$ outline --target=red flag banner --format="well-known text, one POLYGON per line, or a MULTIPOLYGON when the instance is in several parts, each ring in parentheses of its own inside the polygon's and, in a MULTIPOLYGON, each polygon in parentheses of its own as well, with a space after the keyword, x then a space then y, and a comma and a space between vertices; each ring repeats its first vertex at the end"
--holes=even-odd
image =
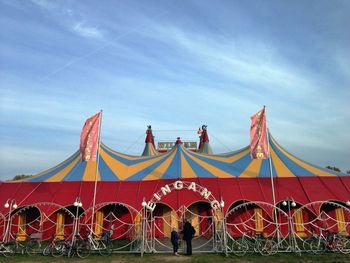
POLYGON ((98 133, 99 129, 100 117, 101 113, 100 112, 87 119, 83 127, 80 138, 80 154, 81 160, 86 161, 96 161, 97 154, 98 140, 98 133))
POLYGON ((265 106, 264 108, 252 116, 251 117, 250 139, 251 158, 254 159, 267 159, 268 157, 268 145, 266 133, 267 129, 266 125, 265 106))

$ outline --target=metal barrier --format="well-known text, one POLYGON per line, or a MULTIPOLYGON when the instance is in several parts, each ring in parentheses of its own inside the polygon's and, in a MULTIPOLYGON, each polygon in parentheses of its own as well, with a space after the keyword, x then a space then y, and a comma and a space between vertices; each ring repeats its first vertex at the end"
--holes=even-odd
MULTIPOLYGON (((325 251, 344 253, 350 253, 350 210, 348 206, 342 203, 333 201, 321 201, 309 203, 305 205, 297 204, 292 198, 274 205, 257 201, 252 202, 242 201, 233 206, 224 216, 222 209, 212 210, 209 205, 204 202, 198 202, 188 207, 182 206, 176 212, 164 204, 157 204, 158 210, 149 210, 144 207, 140 212, 127 204, 110 202, 96 205, 95 210, 93 230, 91 228, 92 212, 91 208, 85 211, 80 206, 70 206, 66 207, 52 203, 36 203, 29 206, 19 207, 7 214, 0 214, 0 236, 3 244, 9 241, 28 242, 33 239, 47 242, 55 238, 74 241, 77 234, 85 238, 89 233, 93 232, 98 240, 105 233, 111 231, 110 235, 113 246, 113 253, 172 253, 173 249, 170 240, 170 234, 172 227, 180 232, 185 219, 189 219, 196 230, 196 234, 192 241, 193 253, 206 253, 217 252, 239 256, 243 256, 250 253, 256 253, 266 256, 278 253, 321 253, 325 251)), ((185 252, 185 242, 181 241, 179 249, 180 254, 185 252)), ((41 253, 45 246, 38 246, 34 253, 41 253)))

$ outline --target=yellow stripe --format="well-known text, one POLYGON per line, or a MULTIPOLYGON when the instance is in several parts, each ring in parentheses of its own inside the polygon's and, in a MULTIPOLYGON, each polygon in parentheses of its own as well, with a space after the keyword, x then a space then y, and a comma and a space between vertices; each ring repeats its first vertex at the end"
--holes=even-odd
POLYGON ((141 180, 149 180, 160 179, 164 174, 166 170, 169 166, 173 160, 175 156, 177 151, 173 151, 169 157, 160 165, 152 171, 146 176, 141 180))
POLYGON ((275 146, 281 151, 290 159, 305 169, 314 174, 318 176, 336 176, 336 175, 329 173, 328 173, 324 171, 314 167, 299 160, 295 157, 288 153, 278 145, 278 143, 273 139, 275 146))
POLYGON ((150 166, 156 162, 161 160, 169 156, 169 154, 159 156, 158 158, 154 158, 132 165, 128 166, 114 158, 107 153, 102 149, 101 149, 100 153, 102 158, 103 158, 107 165, 120 180, 124 180, 129 177, 138 172, 150 166))
POLYGON ((294 216, 295 223, 297 233, 298 232, 303 232, 305 231, 303 223, 303 217, 302 210, 300 209, 298 209, 294 216))
POLYGON ((197 153, 188 151, 191 155, 195 155, 202 156, 206 158, 223 162, 227 163, 231 163, 241 158, 250 152, 250 149, 248 148, 242 152, 239 153, 229 157, 216 156, 208 155, 199 154, 197 153))
POLYGON ((261 163, 262 165, 262 160, 260 159, 253 159, 247 167, 241 174, 239 177, 248 178, 253 178, 258 177, 260 171, 261 163))
POLYGON ((344 211, 343 208, 337 208, 335 209, 336 215, 336 220, 338 221, 337 223, 338 227, 338 231, 341 232, 346 232, 346 228, 345 221, 344 211))
POLYGON ((18 231, 17 235, 16 240, 21 241, 25 241, 26 239, 26 214, 23 210, 23 212, 20 212, 18 216, 18 231))
MULTIPOLYGON (((95 181, 95 177, 97 161, 87 161, 87 163, 82 180, 83 181, 95 181)), ((98 170, 97 177, 97 181, 100 181, 101 179, 99 171, 98 170)))
POLYGON ((259 233, 263 232, 263 227, 264 229, 263 225, 262 210, 261 208, 254 208, 255 216, 255 223, 256 227, 255 229, 257 233, 259 233))
POLYGON ((181 155, 181 177, 184 178, 193 178, 197 177, 193 170, 185 158, 182 152, 181 155))
POLYGON ((95 233, 93 234, 96 234, 98 236, 102 234, 103 230, 104 213, 104 211, 100 209, 100 210, 97 211, 95 215, 95 233))
POLYGON ((68 174, 77 163, 80 159, 80 156, 77 156, 73 162, 72 160, 72 163, 57 173, 45 180, 45 182, 58 182, 62 181, 64 177, 68 174))
POLYGON ((282 161, 277 155, 275 151, 274 151, 272 147, 270 147, 270 153, 272 157, 272 161, 276 172, 278 177, 295 177, 295 176, 282 161))
POLYGON ((65 215, 62 211, 58 211, 57 213, 56 226, 55 238, 62 239, 64 238, 64 227, 65 215))
POLYGON ((219 177, 220 178, 232 178, 232 175, 218 168, 203 161, 195 157, 190 155, 189 152, 184 152, 187 156, 200 165, 211 173, 215 176, 219 177))

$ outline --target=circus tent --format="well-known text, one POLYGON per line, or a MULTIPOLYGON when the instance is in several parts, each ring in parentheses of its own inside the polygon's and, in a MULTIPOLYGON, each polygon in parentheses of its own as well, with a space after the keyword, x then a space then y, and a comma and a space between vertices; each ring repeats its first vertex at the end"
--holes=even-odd
MULTIPOLYGON (((13 182, 0 182, 0 203, 4 204, 10 200, 15 200, 17 207, 12 212, 33 207, 48 218, 60 209, 66 208, 68 212, 74 214, 74 209, 70 208, 75 201, 79 199, 83 204, 78 213, 86 213, 91 220, 92 211, 98 213, 99 207, 108 206, 108 213, 114 209, 113 204, 121 204, 128 208, 130 222, 140 220, 139 213, 143 208, 143 201, 154 200, 159 202, 159 207, 166 207, 171 211, 177 211, 183 207, 190 207, 197 202, 205 205, 208 200, 205 195, 183 188, 168 192, 155 200, 155 193, 167 186, 180 182, 186 185, 192 184, 208 191, 215 200, 222 200, 225 204, 222 208, 223 215, 228 215, 234 207, 245 202, 259 202, 276 205, 291 197, 298 207, 311 203, 315 203, 310 209, 311 213, 318 214, 324 201, 331 201, 345 205, 350 198, 350 176, 313 165, 298 158, 287 151, 270 134, 269 139, 271 158, 271 168, 268 160, 251 159, 249 146, 238 150, 222 154, 212 154, 206 127, 202 135, 199 149, 195 151, 187 149, 179 138, 171 150, 161 154, 156 149, 150 125, 146 133, 145 147, 141 156, 133 156, 115 151, 102 143, 99 149, 99 160, 96 178, 96 210, 91 211, 95 181, 96 161, 82 161, 78 151, 61 163, 54 167, 25 180, 13 182), (273 203, 270 173, 272 173, 277 204, 273 203)), ((0 206, 0 214, 6 216, 9 212, 8 207, 0 206)), ((264 210, 271 218, 273 212, 271 207, 264 210)), ((55 215, 51 221, 57 223, 59 215, 55 215)), ((24 220, 19 218, 18 225, 24 220)), ((95 227, 96 232, 102 231, 95 227)), ((235 218, 227 219, 233 222, 235 218)), ((98 221, 98 214, 94 220, 98 221)))

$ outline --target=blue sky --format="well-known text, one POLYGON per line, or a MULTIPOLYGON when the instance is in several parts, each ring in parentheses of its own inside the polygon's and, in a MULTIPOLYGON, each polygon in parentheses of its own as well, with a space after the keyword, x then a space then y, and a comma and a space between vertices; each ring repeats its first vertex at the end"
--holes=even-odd
POLYGON ((283 147, 302 159, 320 166, 333 165, 345 170, 350 170, 350 30, 350 1, 295 0, 291 1, 213 1, 205 0, 173 1, 167 0, 149 1, 92 1, 0 0, 0 180, 6 180, 17 174, 34 174, 58 164, 78 149, 80 132, 86 118, 103 108, 102 141, 114 150, 139 155, 143 150, 146 125, 151 123, 157 140, 174 140, 178 135, 187 140, 197 140, 196 130, 203 124, 207 124, 213 150, 218 153, 239 149, 249 144, 250 116, 266 104, 268 112, 268 125, 273 135, 283 147))

